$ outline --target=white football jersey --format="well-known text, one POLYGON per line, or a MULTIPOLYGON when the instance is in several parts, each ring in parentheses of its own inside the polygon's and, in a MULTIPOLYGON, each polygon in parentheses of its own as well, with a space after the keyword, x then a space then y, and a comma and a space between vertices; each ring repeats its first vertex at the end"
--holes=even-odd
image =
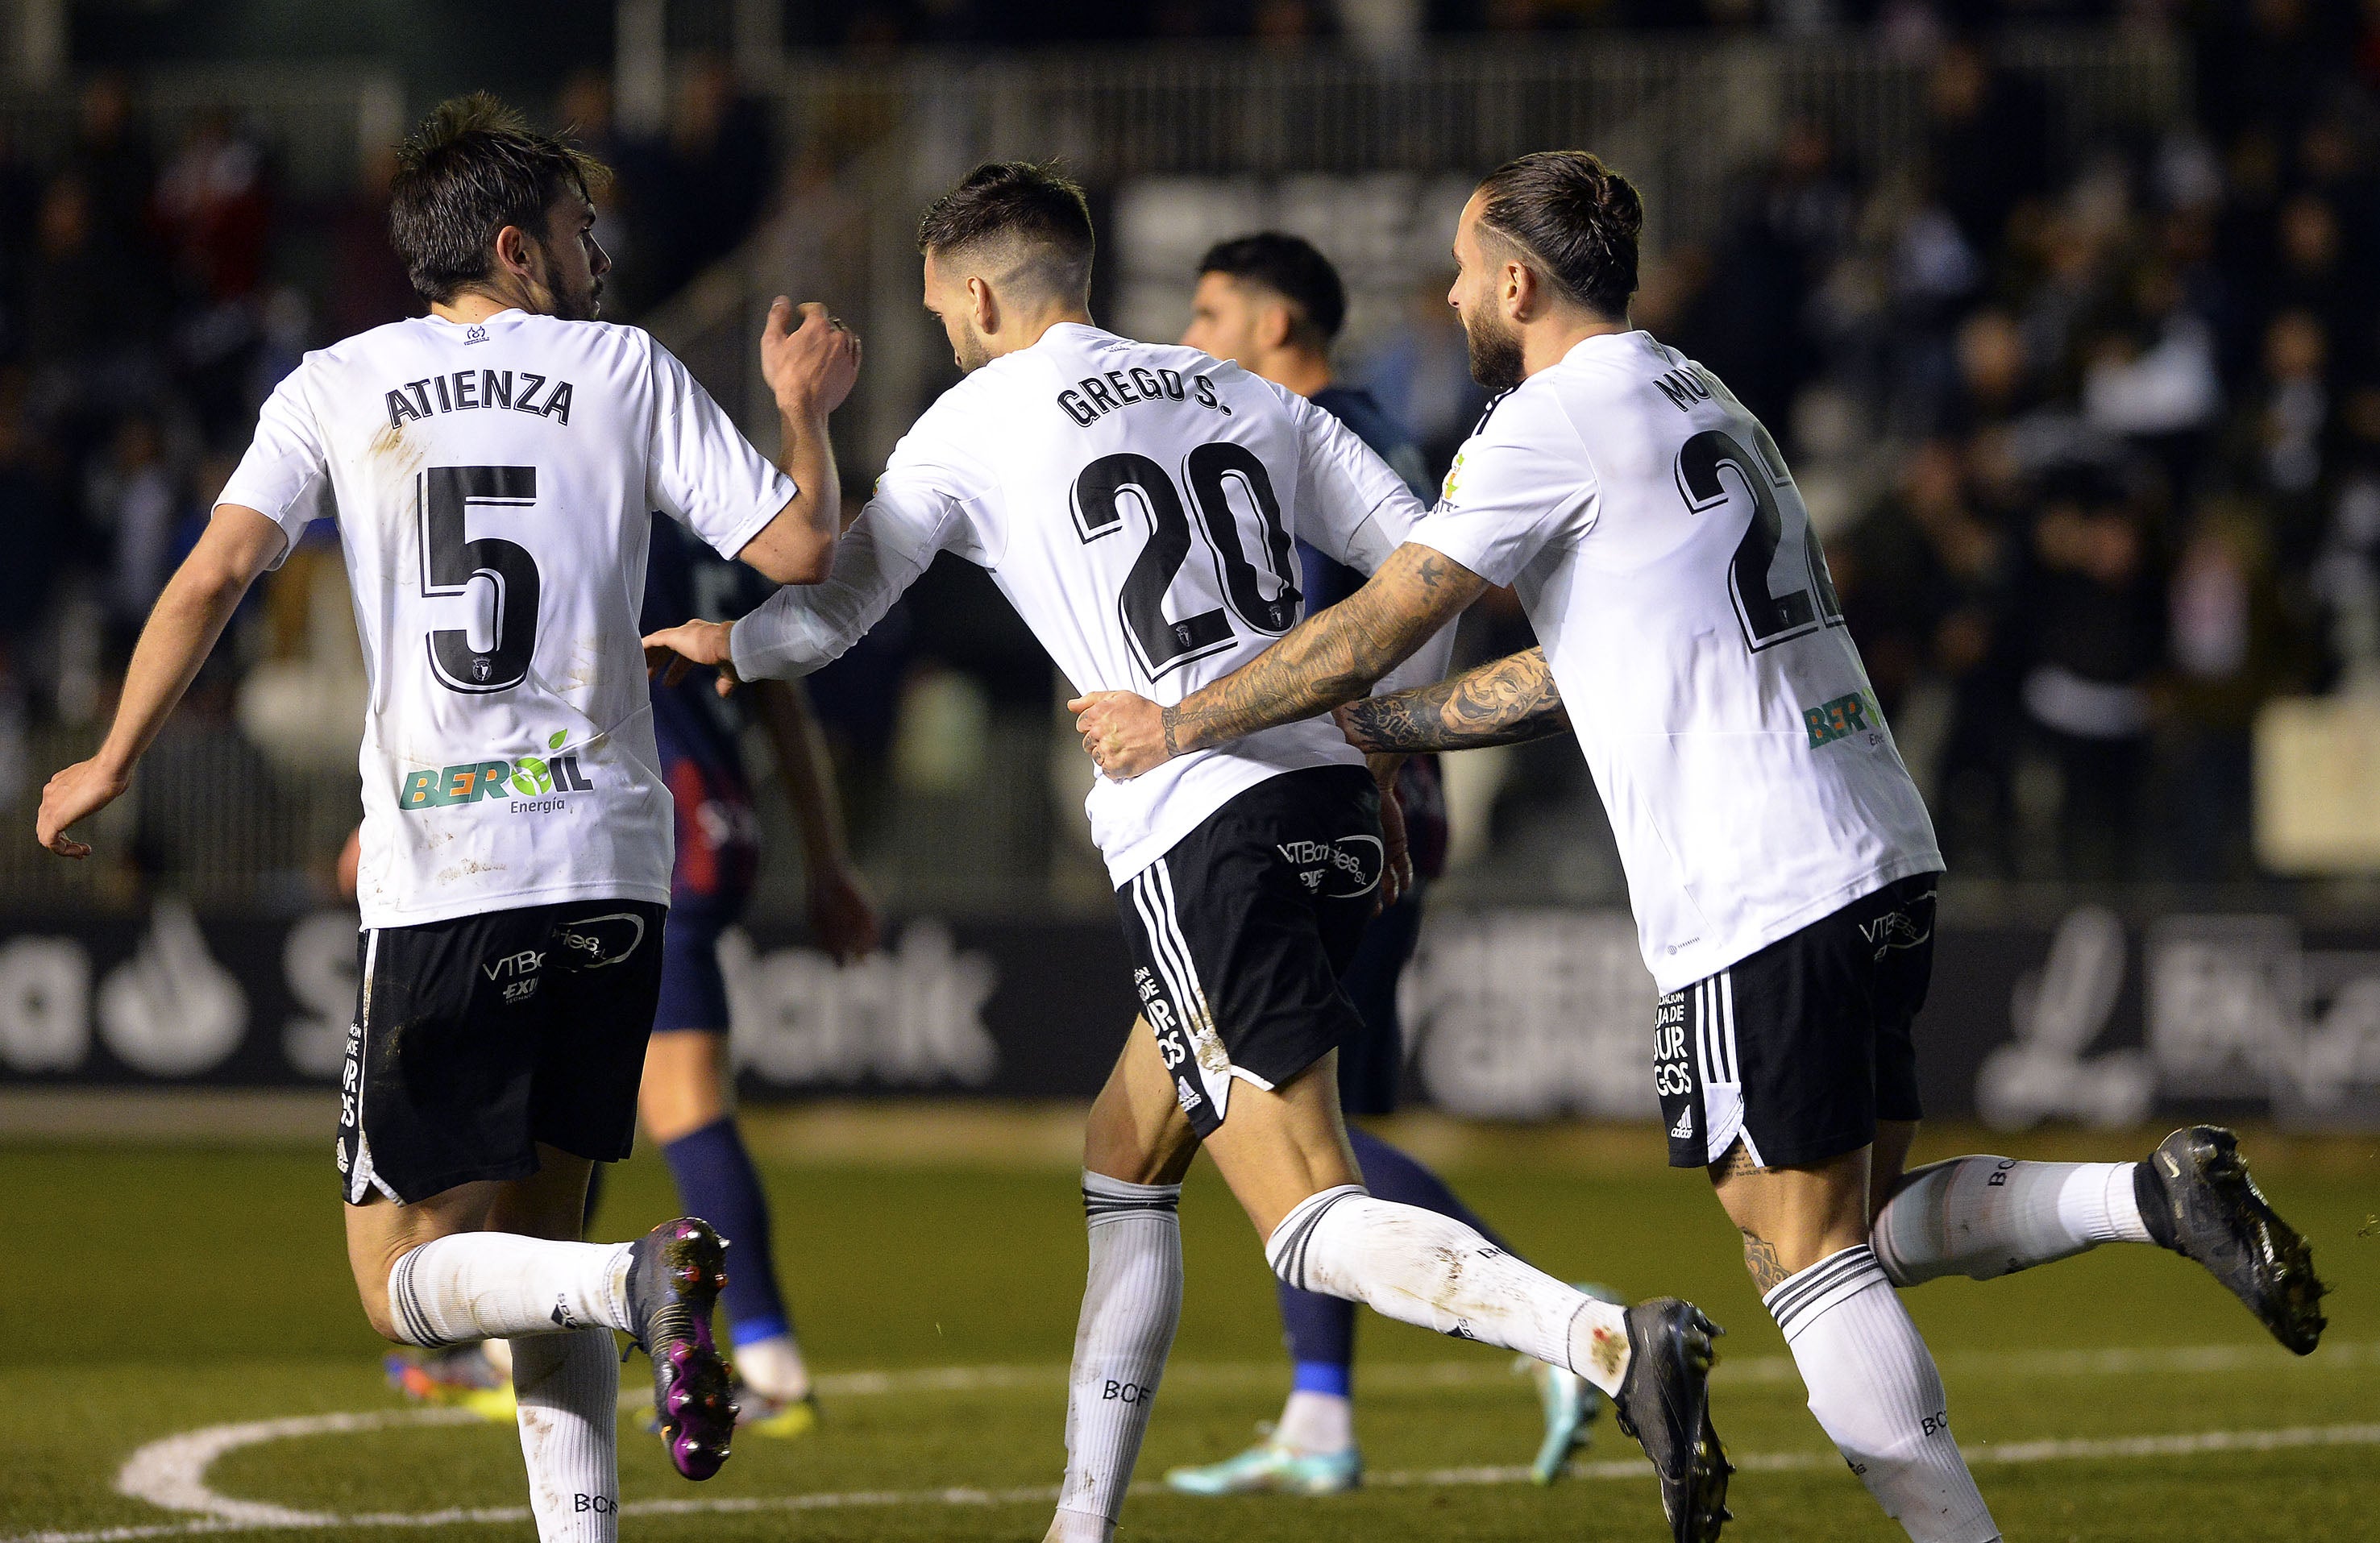
POLYGON ((470 326, 430 317, 381 327, 305 357, 265 403, 252 446, 217 501, 257 508, 295 538, 319 514, 336 519, 370 684, 360 761, 364 813, 358 895, 365 926, 379 928, 586 897, 667 901, 673 853, 672 800, 658 765, 638 624, 653 510, 676 517, 722 554, 734 555, 781 511, 795 490, 672 356, 638 329, 506 311, 470 326))
POLYGON ((1497 585, 1513 584, 1541 642, 1606 805, 1625 868, 1645 962, 1664 994, 1709 976, 1887 883, 1943 866, 1928 815, 1877 707, 1796 488, 1770 435, 1710 373, 1641 332, 1590 338, 1497 402, 1449 471, 1441 501, 1412 536, 1497 585))
MULTIPOLYGON (((1134 342, 1085 324, 1061 323, 1030 347, 993 360, 945 392, 898 444, 865 512, 844 536, 826 584, 784 589, 734 627, 735 665, 746 677, 805 674, 843 653, 944 549, 985 568, 1077 692, 1123 689, 1171 704, 1257 656, 1303 616, 1294 539, 1367 573, 1394 550, 1423 510, 1396 473, 1330 413, 1269 381, 1192 348, 1134 342)), ((1087 802, 1093 835, 1120 886, 1245 788, 1293 768, 1363 763, 1327 715, 1177 758, 1133 781, 1098 780, 1087 802)), ((1406 679, 1444 668, 1444 640, 1403 674, 1406 679)))

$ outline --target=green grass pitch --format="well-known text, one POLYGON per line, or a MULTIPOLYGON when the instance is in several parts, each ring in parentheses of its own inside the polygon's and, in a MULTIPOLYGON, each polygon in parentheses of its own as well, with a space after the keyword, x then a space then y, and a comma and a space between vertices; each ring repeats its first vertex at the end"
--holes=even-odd
MULTIPOLYGON (((346 1273, 327 1136, 300 1149, 152 1145, 0 1146, 0 1540, 213 1536, 225 1514, 170 1511, 116 1491, 118 1469, 149 1442, 230 1424, 344 1412, 397 1412, 398 1424, 257 1441, 176 1469, 224 1501, 406 1525, 334 1524, 288 1535, 364 1539, 530 1538, 516 1437, 504 1427, 417 1424, 385 1385, 346 1273)), ((623 1421, 623 1537, 645 1540, 1038 1538, 1062 1458, 1063 1380, 1085 1255, 1074 1175, 1046 1139, 1004 1154, 934 1144, 933 1117, 910 1113, 921 1138, 899 1162, 791 1141, 759 1142, 779 1210, 778 1262, 827 1396, 821 1430, 791 1444, 747 1438, 717 1480, 693 1487, 669 1472, 658 1441, 623 1421)), ((2252 1132, 2247 1149, 2276 1203, 2309 1232, 2335 1292, 2325 1347, 2303 1362, 2286 1355, 2195 1266, 2145 1248, 2115 1248, 1998 1283, 1938 1282, 1907 1297, 1943 1365, 1954 1423, 2009 1537, 2026 1539, 2373 1539, 2380 1519, 2380 1139, 2293 1141, 2252 1132)), ((1585 1474, 1549 1490, 1512 1480, 1538 1435, 1534 1400, 1503 1355, 1366 1318, 1357 1377, 1359 1430, 1375 1483, 1343 1498, 1195 1501, 1148 1489, 1165 1468, 1236 1451, 1275 1409, 1284 1382, 1269 1273, 1238 1209, 1203 1165, 1182 1208, 1190 1280, 1183 1325, 1123 1529, 1126 1539, 1650 1539, 1665 1536, 1649 1475, 1626 1464, 1633 1445, 1607 1428, 1585 1474)), ((1716 1395, 1719 1423, 1739 1462, 1730 1538, 1850 1543, 1899 1538, 1819 1435, 1704 1180, 1661 1168, 1651 1133, 1469 1132, 1430 1125, 1458 1187, 1536 1261, 1568 1276, 1694 1297, 1729 1328, 1716 1395)), ((597 1233, 623 1237, 674 1211, 667 1175, 647 1146, 614 1175, 597 1233)), ((2035 1155, 2127 1155, 2155 1139, 2154 1135, 1991 1143, 2035 1155)), ((1920 1159, 1977 1149, 1972 1135, 1929 1132, 1920 1159)))

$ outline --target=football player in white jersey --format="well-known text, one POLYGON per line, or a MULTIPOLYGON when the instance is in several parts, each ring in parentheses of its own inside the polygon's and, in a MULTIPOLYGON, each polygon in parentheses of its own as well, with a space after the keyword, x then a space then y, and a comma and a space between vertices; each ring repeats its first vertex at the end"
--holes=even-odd
POLYGON ((671 1460, 687 1478, 707 1478, 725 1457, 735 1410, 710 1330, 723 1245, 705 1223, 681 1218, 628 1245, 578 1243, 589 1163, 626 1157, 659 982, 672 860, 672 800, 658 764, 638 625, 653 509, 780 582, 814 582, 830 569, 840 505, 825 421, 856 377, 857 344, 819 308, 772 307, 760 347, 783 417, 782 465, 756 452, 679 363, 639 330, 595 321, 607 259, 592 238, 588 186, 602 168, 482 94, 442 105, 399 150, 392 235, 431 313, 310 354, 264 404, 253 444, 145 627, 103 750, 50 781, 38 836, 62 856, 89 854, 67 829, 115 800, 254 579, 319 515, 337 522, 370 681, 363 743, 358 1009, 348 1038, 337 1150, 350 1261, 368 1319, 387 1338, 420 1347, 509 1337, 533 1510, 541 1538, 602 1543, 616 1532, 616 1329, 648 1349, 671 1460))
POLYGON ((1992 1277, 2118 1239, 2164 1244, 2207 1265, 2294 1351, 2311 1351, 2323 1326, 2310 1254, 2251 1184, 2228 1131, 2179 1131, 2142 1163, 2032 1163, 1975 1155, 1902 1173, 1919 1114, 1912 1026, 1927 987, 1938 856, 1931 826, 1846 632, 1802 501, 1772 439, 1712 375, 1628 323, 1643 210, 1634 189, 1585 151, 1524 155, 1483 181, 1460 218, 1453 290, 1478 380, 1502 394, 1455 461, 1439 504, 1363 590, 1295 630, 1254 664, 1170 705, 1118 694, 1078 703, 1087 748, 1110 774, 1129 776, 1342 703, 1351 736, 1371 750, 1460 749, 1572 730, 1591 765, 1622 853, 1645 959, 1663 995, 1655 1023, 1656 1079, 1674 1165, 1706 1167, 1809 1390, 1809 1407, 1877 1500, 1916 1539, 1979 1543, 1999 1536, 1952 1439, 1935 1364, 1892 1288, 1950 1273, 1992 1277), (1489 584, 1515 585, 1543 646, 1430 688, 1362 701, 1356 697, 1489 584))
MULTIPOLYGON (((1326 714, 1294 719, 1131 783, 1101 779, 1087 804, 1136 958, 1135 985, 1150 1031, 1133 1033, 1089 1118, 1083 1184, 1091 1256, 1071 1382, 1067 1469, 1050 1539, 1111 1537, 1179 1314, 1183 1275, 1176 1212, 1181 1179, 1202 1141, 1264 1238, 1269 1261, 1291 1284, 1363 1301, 1390 1316, 1569 1367, 1611 1393, 1654 1460, 1679 1540, 1717 1536, 1727 1471, 1705 1411, 1713 1329, 1692 1306, 1668 1297, 1632 1308, 1599 1301, 1498 1250, 1459 1220, 1367 1196, 1343 1133, 1334 1046, 1361 1025, 1337 982, 1382 891, 1386 855, 1374 774, 1326 714)), ((1084 691, 1135 685, 1175 697, 1260 654, 1298 620, 1296 539, 1367 573, 1380 564, 1423 511, 1396 473, 1326 410, 1232 364, 1186 347, 1134 343, 1092 326, 1087 307, 1094 235, 1080 190, 1047 168, 1012 163, 980 167, 929 211, 920 231, 925 294, 966 374, 905 436, 823 585, 787 589, 736 623, 691 622, 646 640, 744 678, 805 673, 848 648, 941 550, 984 565, 1068 678, 1084 691)))

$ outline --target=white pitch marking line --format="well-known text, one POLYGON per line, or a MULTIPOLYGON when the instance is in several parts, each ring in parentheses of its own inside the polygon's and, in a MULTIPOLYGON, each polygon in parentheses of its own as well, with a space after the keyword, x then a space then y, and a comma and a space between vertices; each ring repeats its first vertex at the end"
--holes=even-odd
MULTIPOLYGON (((1971 1465, 2014 1465, 2046 1462, 2192 1456, 2210 1453, 2350 1445, 2380 1445, 2380 1424, 2364 1424, 1975 1444, 1966 1452, 1971 1465)), ((456 1508, 417 1513, 319 1514, 214 1498, 219 1504, 242 1507, 242 1514, 176 1523, 19 1535, 0 1543, 134 1543, 138 1540, 243 1531, 375 1527, 439 1527, 469 1524, 511 1525, 530 1519, 527 1507, 456 1508)), ((995 1489, 959 1488, 902 1491, 885 1490, 629 1501, 620 1507, 625 1514, 727 1514, 911 1505, 984 1506, 1049 1502, 1057 1495, 1054 1486, 995 1489)), ((134 1460, 161 1446, 209 1437, 217 1453, 269 1441, 401 1426, 458 1424, 454 1409, 428 1409, 308 1416, 221 1428, 152 1444, 134 1460)), ((1530 1476, 1523 1467, 1479 1466, 1367 1475, 1366 1484, 1379 1488, 1437 1488, 1518 1484, 1530 1476)), ((1736 1460, 1740 1472, 1778 1472, 1832 1468, 1840 1463, 1833 1453, 1742 1453, 1736 1460)), ((1586 1480, 1639 1478, 1647 1471, 1643 1460, 1607 1460, 1577 1465, 1572 1474, 1586 1480)), ((1161 1493, 1161 1485, 1134 1485, 1134 1494, 1161 1493)))
MULTIPOLYGON (((0 1543, 118 1543, 228 1531, 358 1525, 427 1526, 523 1520, 524 1508, 492 1508, 341 1517, 218 1495, 204 1481, 212 1464, 233 1450, 275 1441, 407 1426, 468 1425, 480 1416, 457 1408, 416 1408, 299 1416, 218 1426, 160 1440, 137 1450, 118 1472, 117 1490, 168 1510, 202 1513, 203 1519, 73 1532, 41 1532, 0 1539, 0 1543)), ((2266 1346, 2243 1344, 1951 1355, 1943 1358, 1946 1368, 1973 1375, 2066 1377, 2161 1372, 2204 1372, 2288 1366, 2343 1369, 2380 1362, 2380 1343, 2326 1346, 2318 1359, 2277 1361, 2266 1346)), ((2380 1444, 2380 1426, 2341 1426, 2257 1431, 1976 1446, 1967 1453, 1972 1463, 2009 1463, 2344 1443, 2380 1444)), ((831 1398, 1063 1385, 1064 1368, 990 1365, 831 1374, 818 1379, 819 1391, 831 1398)), ((727 1513, 900 1504, 999 1504, 1048 1499, 1055 1491, 1031 1489, 1004 1490, 949 1489, 627 1502, 629 1513, 727 1513)), ((1493 1362, 1470 1361, 1383 1365, 1366 1374, 1368 1385, 1434 1386, 1488 1382, 1505 1375, 1493 1362)), ((1273 1384, 1279 1369, 1268 1364, 1187 1364, 1172 1369, 1172 1383, 1216 1388, 1273 1384)), ((1367 1476, 1375 1487, 1517 1483, 1525 1468, 1475 1467, 1367 1476)), ((1762 1356, 1720 1363, 1720 1380, 1767 1383, 1797 1377, 1790 1357, 1762 1356)), ((1782 1453, 1743 1455, 1738 1466, 1750 1471, 1781 1471, 1832 1465, 1834 1454, 1782 1453)), ((1579 1466, 1585 1477, 1607 1478, 1644 1473, 1640 1460, 1607 1460, 1579 1466)))

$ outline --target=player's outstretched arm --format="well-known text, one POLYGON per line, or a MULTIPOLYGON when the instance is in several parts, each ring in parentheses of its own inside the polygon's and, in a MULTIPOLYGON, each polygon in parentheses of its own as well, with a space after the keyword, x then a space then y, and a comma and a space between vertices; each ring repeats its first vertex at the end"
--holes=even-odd
POLYGON ((1439 683, 1381 696, 1361 697, 1338 708, 1337 717, 1350 741, 1367 753, 1450 751, 1522 742, 1570 729, 1570 718, 1541 646, 1480 666, 1439 683))
POLYGON ((769 738, 802 841, 809 924, 818 942, 839 963, 868 955, 879 946, 880 925, 876 910, 850 858, 831 760, 805 688, 797 681, 765 680, 754 682, 752 701, 769 738))
POLYGON ((1360 591, 1305 620, 1249 664, 1166 708, 1128 692, 1095 693, 1070 703, 1087 750, 1106 775, 1121 779, 1144 774, 1172 757, 1318 714, 1354 698, 1422 645, 1488 586, 1478 575, 1427 546, 1408 542, 1396 549, 1360 591))
POLYGON ((792 501, 734 556, 779 584, 820 583, 831 573, 842 516, 841 488, 828 429, 828 416, 846 399, 856 380, 861 356, 860 341, 816 301, 797 307, 780 295, 770 310, 760 343, 763 376, 774 394, 781 419, 782 446, 777 464, 797 488, 792 501))
POLYGON ((282 551, 286 540, 282 527, 257 510, 226 503, 217 507, 196 546, 167 584, 143 629, 129 665, 115 717, 97 754, 58 772, 45 786, 37 819, 37 836, 43 846, 64 857, 88 857, 91 848, 65 835, 69 827, 110 804, 128 787, 134 768, 187 690, 256 577, 282 551))

